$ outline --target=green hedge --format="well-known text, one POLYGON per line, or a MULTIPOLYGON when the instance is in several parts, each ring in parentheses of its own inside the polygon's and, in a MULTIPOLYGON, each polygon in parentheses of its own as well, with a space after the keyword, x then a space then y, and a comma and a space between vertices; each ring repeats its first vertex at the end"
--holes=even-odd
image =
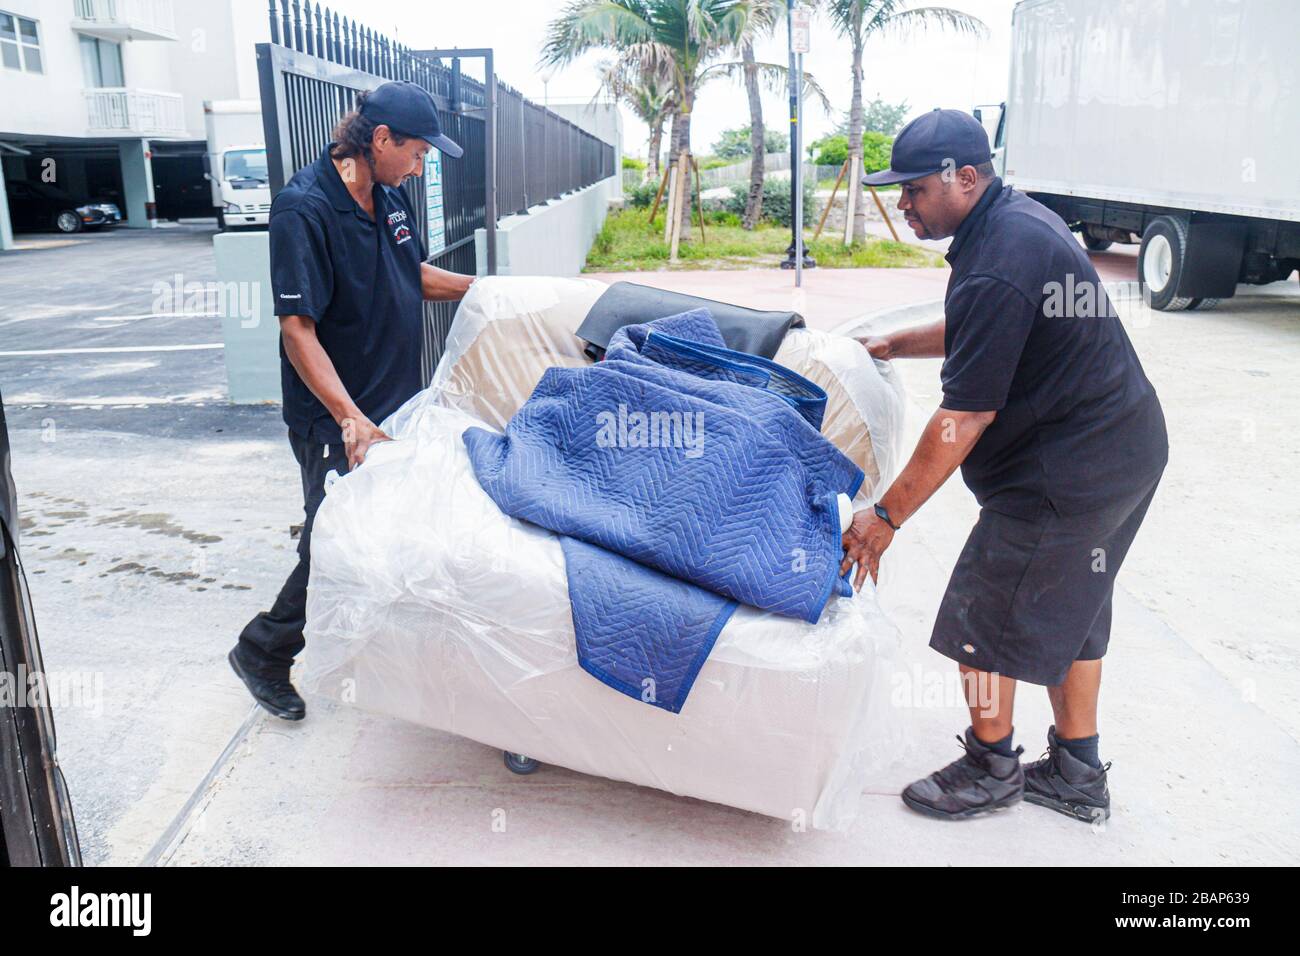
MULTIPOLYGON (((888 168, 892 147, 893 137, 874 131, 866 131, 863 136, 863 164, 865 173, 872 173, 888 168)), ((843 135, 833 135, 822 138, 810 145, 809 150, 816 165, 841 166, 848 158, 848 138, 843 135)))

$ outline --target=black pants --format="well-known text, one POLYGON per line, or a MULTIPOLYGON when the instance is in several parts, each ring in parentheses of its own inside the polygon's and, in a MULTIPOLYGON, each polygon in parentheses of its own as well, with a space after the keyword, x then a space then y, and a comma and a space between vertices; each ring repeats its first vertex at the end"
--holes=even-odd
POLYGON ((303 492, 305 520, 298 546, 298 562, 286 580, 270 610, 260 613, 247 624, 239 638, 237 652, 245 668, 264 677, 286 677, 295 657, 306 645, 303 634, 310 563, 310 538, 316 512, 324 497, 324 482, 328 471, 335 470, 341 476, 348 471, 347 457, 342 442, 325 445, 307 440, 290 431, 289 441, 300 468, 303 492))

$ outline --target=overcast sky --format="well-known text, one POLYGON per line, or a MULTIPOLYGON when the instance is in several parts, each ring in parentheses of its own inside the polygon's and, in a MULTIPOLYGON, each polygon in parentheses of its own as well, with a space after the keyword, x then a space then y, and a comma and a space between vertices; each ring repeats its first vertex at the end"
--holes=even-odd
MULTIPOLYGON (((416 47, 493 47, 499 77, 536 101, 588 101, 598 86, 596 66, 603 55, 592 54, 548 78, 537 64, 548 24, 565 6, 564 0, 476 0, 465 4, 442 1, 415 3, 405 0, 336 0, 330 5, 343 14, 357 15, 362 23, 416 47)), ((866 101, 878 94, 888 102, 908 101, 912 116, 937 106, 965 109, 1005 99, 1009 66, 1010 22, 1015 0, 948 0, 948 4, 982 19, 989 31, 981 40, 934 29, 902 39, 874 39, 866 47, 864 91, 866 101)), ((851 97, 851 52, 849 43, 834 34, 825 16, 815 17, 810 51, 804 65, 825 89, 836 112, 829 117, 813 102, 805 106, 805 142, 833 128, 851 97)), ((721 130, 748 124, 748 109, 742 85, 718 78, 703 88, 692 124, 692 148, 704 154, 721 130)), ((624 108, 625 153, 645 155, 646 127, 624 108)), ((764 123, 784 129, 788 102, 783 94, 764 93, 764 123)), ((784 24, 776 37, 761 42, 756 49, 759 60, 786 63, 784 24)), ((913 6, 927 5, 927 0, 917 0, 913 6)))

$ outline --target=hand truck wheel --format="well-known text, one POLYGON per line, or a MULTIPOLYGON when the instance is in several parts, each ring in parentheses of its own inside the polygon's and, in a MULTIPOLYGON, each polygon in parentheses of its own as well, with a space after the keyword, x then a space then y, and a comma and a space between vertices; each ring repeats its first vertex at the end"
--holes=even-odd
POLYGON ((527 756, 508 751, 503 751, 505 765, 511 772, 521 775, 527 775, 536 772, 541 764, 536 760, 527 756))

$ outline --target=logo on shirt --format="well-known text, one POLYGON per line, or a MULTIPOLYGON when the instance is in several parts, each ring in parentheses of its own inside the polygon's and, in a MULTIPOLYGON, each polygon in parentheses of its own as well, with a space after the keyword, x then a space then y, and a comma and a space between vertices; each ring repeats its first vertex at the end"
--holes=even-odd
POLYGON ((279 297, 282 299, 299 299, 302 297, 301 294, 287 294, 281 293, 279 297))
POLYGON ((398 210, 388 214, 386 221, 392 230, 392 234, 396 244, 400 245, 412 238, 411 229, 405 224, 408 217, 404 210, 398 210))

